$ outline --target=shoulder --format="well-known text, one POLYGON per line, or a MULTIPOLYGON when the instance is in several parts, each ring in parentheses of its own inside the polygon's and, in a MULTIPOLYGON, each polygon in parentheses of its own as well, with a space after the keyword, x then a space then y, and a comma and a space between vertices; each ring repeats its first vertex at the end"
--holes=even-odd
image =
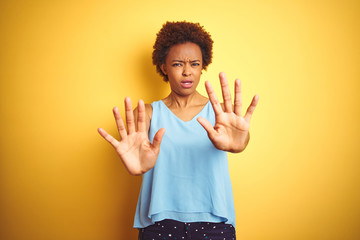
POLYGON ((146 118, 150 120, 151 120, 153 109, 152 110, 152 105, 150 104, 145 104, 145 108, 146 118))
POLYGON ((198 100, 196 105, 199 106, 204 107, 210 100, 210 99, 204 96, 200 95, 199 99, 198 100))
POLYGON ((225 111, 225 107, 224 103, 220 103, 223 111, 225 111))
POLYGON ((202 97, 199 102, 200 104, 205 106, 210 100, 209 98, 202 96, 202 97))
MULTIPOLYGON (((149 130, 151 118, 152 116, 152 108, 151 104, 145 104, 145 122, 147 131, 149 130)), ((138 119, 138 107, 136 107, 133 111, 134 118, 136 127, 137 129, 138 119)))
MULTIPOLYGON (((145 111, 146 119, 149 119, 147 118, 151 119, 152 113, 153 111, 152 106, 151 104, 147 104, 146 102, 145 107, 145 111)), ((134 114, 137 119, 138 113, 138 107, 136 107, 133 111, 134 114)))

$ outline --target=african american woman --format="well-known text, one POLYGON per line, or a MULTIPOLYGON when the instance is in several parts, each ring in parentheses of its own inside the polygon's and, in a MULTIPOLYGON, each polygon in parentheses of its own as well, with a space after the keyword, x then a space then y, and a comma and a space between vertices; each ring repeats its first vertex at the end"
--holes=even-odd
POLYGON ((235 239, 235 214, 232 188, 230 179, 227 152, 238 153, 245 149, 249 141, 250 120, 260 97, 255 95, 245 114, 241 114, 242 107, 240 79, 235 80, 234 104, 232 101, 225 73, 219 73, 223 102, 219 102, 210 83, 204 82, 208 97, 203 96, 196 90, 203 72, 212 61, 212 38, 199 23, 183 22, 166 22, 158 33, 154 46, 153 61, 157 71, 170 86, 171 91, 166 98, 146 105, 141 99, 133 112, 130 98, 125 98, 125 112, 127 129, 116 106, 113 111, 120 137, 119 141, 102 129, 98 128, 99 134, 114 147, 128 172, 133 175, 142 175, 142 183, 138 200, 134 223, 134 227, 139 229, 139 239, 148 240, 194 239, 221 240, 235 239))

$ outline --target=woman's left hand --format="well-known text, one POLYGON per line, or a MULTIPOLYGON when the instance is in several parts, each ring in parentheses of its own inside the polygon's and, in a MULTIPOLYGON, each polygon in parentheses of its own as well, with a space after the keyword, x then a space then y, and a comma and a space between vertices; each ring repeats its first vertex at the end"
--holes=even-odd
POLYGON ((211 85, 207 80, 205 83, 205 87, 214 110, 215 114, 215 127, 209 121, 204 118, 199 117, 197 120, 204 127, 208 134, 209 138, 216 148, 220 150, 227 151, 235 153, 243 151, 247 146, 249 139, 249 134, 250 120, 258 102, 260 96, 255 95, 244 116, 241 116, 242 101, 241 98, 241 83, 239 79, 235 79, 235 94, 234 107, 232 104, 231 96, 225 73, 221 73, 219 75, 224 103, 223 102, 224 109, 220 104, 211 85))

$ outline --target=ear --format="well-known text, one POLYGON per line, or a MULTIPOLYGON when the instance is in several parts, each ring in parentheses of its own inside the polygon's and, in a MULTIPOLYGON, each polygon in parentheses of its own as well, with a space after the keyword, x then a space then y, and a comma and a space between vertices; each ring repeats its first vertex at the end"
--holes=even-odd
POLYGON ((167 75, 166 71, 166 67, 165 64, 162 64, 160 67, 164 75, 167 75))

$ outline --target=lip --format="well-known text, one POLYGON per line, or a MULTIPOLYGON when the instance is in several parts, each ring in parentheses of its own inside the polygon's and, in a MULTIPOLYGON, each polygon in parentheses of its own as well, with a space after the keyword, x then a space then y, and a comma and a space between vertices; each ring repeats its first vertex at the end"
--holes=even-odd
POLYGON ((193 81, 191 80, 185 80, 181 81, 181 86, 184 88, 191 88, 193 85, 193 81))

